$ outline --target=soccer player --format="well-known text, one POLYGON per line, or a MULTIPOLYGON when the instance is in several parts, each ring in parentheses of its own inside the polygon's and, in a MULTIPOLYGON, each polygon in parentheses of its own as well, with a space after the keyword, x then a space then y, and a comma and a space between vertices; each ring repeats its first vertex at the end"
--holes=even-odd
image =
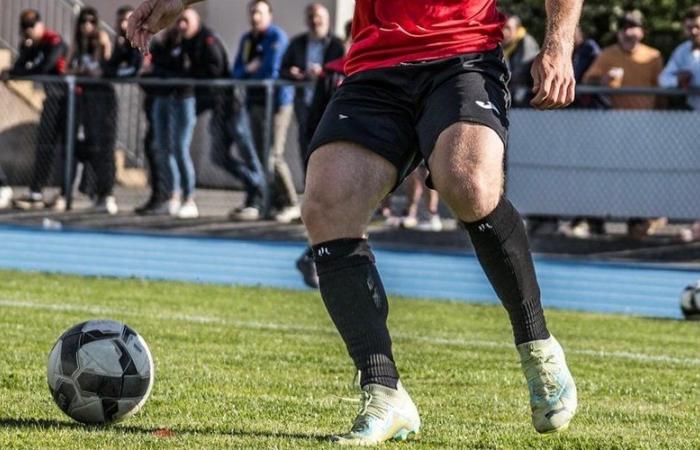
MULTIPOLYGON (((303 215, 313 248, 323 300, 361 376, 362 407, 349 432, 335 439, 343 444, 368 445, 410 437, 419 431, 420 420, 416 407, 399 380, 387 326, 388 302, 366 238, 366 225, 377 206, 421 160, 425 161, 434 187, 458 217, 471 237, 478 259, 508 313, 529 390, 533 424, 540 434, 566 429, 577 408, 576 388, 560 345, 547 329, 531 254, 521 216, 503 194, 503 165, 508 123, 509 94, 506 87, 508 73, 500 46, 504 18, 496 9, 496 0, 357 0, 353 22, 353 42, 346 67, 349 76, 331 101, 311 143, 303 215)), ((573 101, 575 86, 572 64, 574 35, 582 0, 546 0, 547 30, 541 52, 533 63, 533 107, 545 109, 565 107, 573 101)), ((157 31, 178 1, 147 0, 134 14, 130 31, 136 45, 144 49, 151 34, 157 31)))

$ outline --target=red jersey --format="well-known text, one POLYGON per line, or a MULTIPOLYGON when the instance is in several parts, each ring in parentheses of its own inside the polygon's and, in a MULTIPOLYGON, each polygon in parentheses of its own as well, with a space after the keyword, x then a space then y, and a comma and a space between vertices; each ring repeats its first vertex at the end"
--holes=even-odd
POLYGON ((498 46, 502 40, 502 29, 506 18, 497 11, 496 0, 357 0, 353 22, 353 44, 349 52, 346 68, 348 75, 367 70, 394 66, 403 62, 430 60, 447 58, 461 54, 491 50, 498 46))

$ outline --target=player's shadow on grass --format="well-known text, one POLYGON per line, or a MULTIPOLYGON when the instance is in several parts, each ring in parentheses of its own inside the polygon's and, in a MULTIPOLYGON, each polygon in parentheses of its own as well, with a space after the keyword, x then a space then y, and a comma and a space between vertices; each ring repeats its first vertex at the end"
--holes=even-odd
POLYGON ((149 428, 117 424, 110 426, 104 426, 84 425, 76 422, 45 419, 24 419, 0 418, 0 429, 12 428, 45 430, 56 429, 63 429, 105 431, 111 431, 119 433, 136 434, 142 434, 167 438, 174 438, 180 435, 214 435, 236 437, 257 437, 291 439, 310 441, 327 442, 331 440, 331 435, 293 433, 270 431, 252 431, 232 430, 228 431, 206 427, 198 427, 188 428, 178 427, 173 429, 165 428, 149 428))

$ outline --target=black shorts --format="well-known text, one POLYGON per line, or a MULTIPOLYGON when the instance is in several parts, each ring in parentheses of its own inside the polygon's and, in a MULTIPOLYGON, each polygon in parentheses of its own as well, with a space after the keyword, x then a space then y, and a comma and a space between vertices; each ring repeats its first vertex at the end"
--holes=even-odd
POLYGON ((466 122, 484 125, 494 130, 507 143, 508 116, 510 97, 507 87, 509 73, 499 47, 487 52, 466 54, 449 59, 401 64, 392 68, 370 70, 348 77, 331 100, 309 146, 308 159, 313 151, 324 145, 339 141, 349 141, 360 145, 378 154, 393 164, 399 173, 398 184, 423 160, 427 162, 441 132, 455 123, 466 122))

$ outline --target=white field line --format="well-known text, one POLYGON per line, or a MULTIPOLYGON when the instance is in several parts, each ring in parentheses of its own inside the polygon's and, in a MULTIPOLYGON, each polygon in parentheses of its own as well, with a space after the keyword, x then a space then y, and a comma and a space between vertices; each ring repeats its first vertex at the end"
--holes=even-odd
MULTIPOLYGON (((191 323, 223 325, 246 329, 316 333, 334 335, 337 333, 329 328, 292 325, 271 322, 239 321, 207 316, 180 314, 171 314, 160 311, 152 318, 159 320, 178 321, 191 323)), ((693 358, 677 357, 666 355, 652 355, 641 353, 574 348, 568 346, 566 351, 570 354, 582 355, 606 359, 617 359, 664 364, 674 364, 694 366, 700 366, 700 358, 693 358)), ((0 307, 13 308, 20 308, 51 311, 86 313, 100 316, 116 314, 125 316, 142 317, 144 312, 135 312, 124 309, 84 305, 56 304, 41 303, 26 301, 0 300, 0 307)), ((436 345, 454 346, 472 348, 486 348, 513 349, 512 343, 482 340, 451 339, 427 336, 403 334, 398 333, 391 336, 396 339, 416 341, 436 345)))

